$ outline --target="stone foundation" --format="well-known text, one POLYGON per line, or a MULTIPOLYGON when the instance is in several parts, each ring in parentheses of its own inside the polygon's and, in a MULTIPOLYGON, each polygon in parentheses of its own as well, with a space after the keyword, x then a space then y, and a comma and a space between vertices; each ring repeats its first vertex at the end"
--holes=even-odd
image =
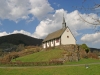
POLYGON ((79 46, 77 45, 62 45, 55 48, 58 48, 65 51, 63 54, 64 60, 65 61, 78 61, 80 58, 80 53, 79 46))

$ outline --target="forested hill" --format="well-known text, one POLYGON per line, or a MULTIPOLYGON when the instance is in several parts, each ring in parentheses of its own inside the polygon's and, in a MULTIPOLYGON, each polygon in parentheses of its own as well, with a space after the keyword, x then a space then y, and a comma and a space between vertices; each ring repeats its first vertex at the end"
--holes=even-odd
POLYGON ((90 48, 90 51, 93 52, 95 51, 100 52, 100 49, 94 48, 90 48))
POLYGON ((16 45, 23 44, 27 46, 32 45, 36 46, 37 45, 41 45, 43 40, 44 39, 40 39, 34 38, 23 34, 17 33, 19 34, 13 34, 5 36, 0 37, 0 44, 5 43, 10 43, 16 45))

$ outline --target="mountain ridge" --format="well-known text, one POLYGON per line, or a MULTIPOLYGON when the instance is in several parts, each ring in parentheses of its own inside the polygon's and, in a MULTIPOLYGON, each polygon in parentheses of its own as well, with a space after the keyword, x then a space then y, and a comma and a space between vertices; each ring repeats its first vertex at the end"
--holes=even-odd
POLYGON ((43 39, 40 39, 29 36, 24 34, 18 33, 17 34, 13 34, 0 37, 0 44, 5 43, 10 43, 16 45, 23 44, 27 46, 32 45, 37 46, 38 44, 38 46, 42 44, 43 39))

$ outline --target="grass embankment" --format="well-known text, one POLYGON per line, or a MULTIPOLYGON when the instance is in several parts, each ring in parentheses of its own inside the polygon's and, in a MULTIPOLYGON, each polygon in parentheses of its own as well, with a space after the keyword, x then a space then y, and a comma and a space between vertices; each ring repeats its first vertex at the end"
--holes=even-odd
MULTIPOLYGON (((43 51, 42 51, 28 55, 21 57, 15 59, 23 62, 36 62, 49 61, 53 59, 60 58, 62 57, 62 52, 63 54, 64 50, 54 49, 53 50, 43 51)), ((14 61, 16 60, 11 60, 14 61)))
POLYGON ((0 75, 2 74, 3 75, 100 75, 100 70, 99 72, 100 68, 100 64, 97 65, 98 64, 93 65, 89 65, 89 67, 87 70, 84 65, 80 66, 50 66, 52 67, 48 66, 50 67, 47 66, 43 67, 45 66, 39 67, 12 67, 8 68, 10 67, 6 68, 8 67, 4 68, 0 68, 0 75))

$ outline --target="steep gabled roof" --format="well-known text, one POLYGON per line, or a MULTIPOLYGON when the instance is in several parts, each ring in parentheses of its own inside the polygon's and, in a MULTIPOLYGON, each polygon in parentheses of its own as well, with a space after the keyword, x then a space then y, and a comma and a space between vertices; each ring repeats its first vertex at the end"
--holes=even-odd
POLYGON ((67 27, 63 29, 61 29, 59 30, 49 34, 48 35, 43 41, 43 42, 57 38, 61 36, 66 29, 67 27))

